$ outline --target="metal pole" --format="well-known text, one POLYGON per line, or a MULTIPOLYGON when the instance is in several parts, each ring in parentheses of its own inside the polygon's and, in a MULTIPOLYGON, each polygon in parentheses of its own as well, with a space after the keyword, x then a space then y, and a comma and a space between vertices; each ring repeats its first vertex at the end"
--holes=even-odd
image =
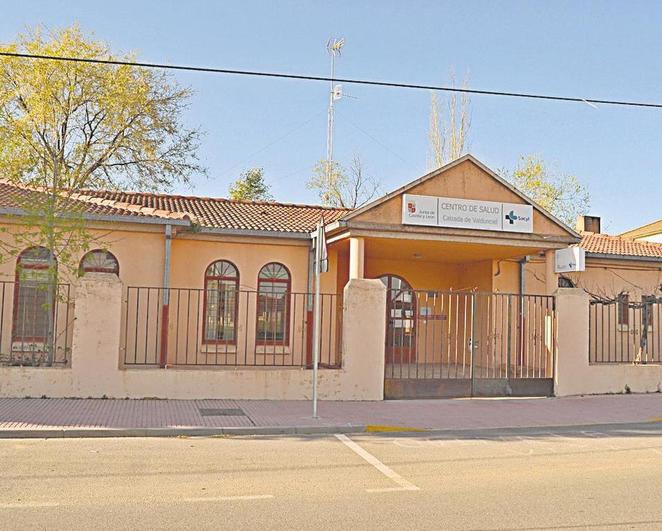
POLYGON ((475 331, 476 321, 476 293, 472 291, 471 298, 471 336, 470 340, 471 344, 470 349, 471 363, 470 367, 471 375, 471 396, 475 396, 476 392, 475 386, 476 382, 476 369, 475 365, 476 345, 476 335, 475 331))
POLYGON ((327 128, 327 146, 326 169, 326 176, 328 181, 330 181, 332 169, 331 167, 333 156, 333 139, 334 117, 334 83, 333 79, 335 75, 335 51, 331 50, 330 52, 331 56, 331 77, 329 97, 328 117, 327 128))
POLYGON ((324 230, 321 224, 318 226, 315 247, 315 282, 314 305, 313 362, 313 418, 318 419, 317 405, 318 399, 318 373, 321 325, 320 286, 321 238, 321 231, 324 230))

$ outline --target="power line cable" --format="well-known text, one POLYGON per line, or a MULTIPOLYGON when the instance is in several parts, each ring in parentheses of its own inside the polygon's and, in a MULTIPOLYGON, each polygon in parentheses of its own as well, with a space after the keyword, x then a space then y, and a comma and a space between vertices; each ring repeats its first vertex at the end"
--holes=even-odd
POLYGON ((410 164, 410 162, 408 161, 377 138, 364 129, 352 120, 343 114, 343 118, 347 120, 349 124, 370 139, 375 143, 394 156, 406 164, 410 164))
POLYGON ((658 103, 559 96, 518 92, 511 92, 462 88, 431 85, 360 79, 342 78, 273 72, 230 69, 176 65, 107 59, 96 59, 21 53, 7 52, 0 52, 0 56, 29 59, 125 66, 183 71, 211 73, 246 76, 343 83, 361 85, 460 93, 555 101, 582 103, 590 105, 602 104, 607 105, 662 109, 662 103, 658 103))
POLYGON ((310 118, 303 122, 301 122, 291 129, 282 135, 276 138, 257 150, 253 152, 246 157, 246 161, 234 164, 225 170, 220 172, 221 177, 228 174, 237 167, 251 163, 253 158, 254 157, 270 148, 309 124, 319 116, 327 111, 325 110, 313 114, 310 118))

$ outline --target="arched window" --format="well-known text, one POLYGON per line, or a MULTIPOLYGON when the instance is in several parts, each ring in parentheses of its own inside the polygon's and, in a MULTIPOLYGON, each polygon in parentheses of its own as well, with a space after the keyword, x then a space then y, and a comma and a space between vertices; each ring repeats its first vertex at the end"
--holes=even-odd
POLYGON ((387 331, 387 360, 397 363, 405 359, 415 359, 415 344, 416 306, 415 295, 410 284, 404 278, 391 274, 387 274, 379 277, 387 289, 387 311, 389 317, 387 331))
POLYGON ((291 291, 291 276, 288 270, 284 265, 277 263, 268 263, 260 271, 258 277, 257 314, 257 325, 256 334, 257 342, 263 344, 286 344, 289 340, 289 295, 291 291))
POLYGON ((239 273, 235 265, 225 260, 219 260, 209 265, 205 273, 204 286, 204 302, 203 341, 208 344, 219 343, 236 343, 236 328, 238 308, 239 273))
POLYGON ((54 315, 56 286, 48 281, 55 276, 56 271, 48 271, 52 263, 56 269, 57 265, 50 251, 44 247, 32 247, 23 251, 18 257, 16 267, 16 275, 14 299, 13 343, 37 342, 41 343, 47 341, 52 320, 48 317, 54 315))
POLYGON ((98 249, 87 252, 80 261, 79 270, 80 274, 83 275, 89 272, 111 273, 119 276, 119 264, 117 259, 111 252, 101 249, 98 249))

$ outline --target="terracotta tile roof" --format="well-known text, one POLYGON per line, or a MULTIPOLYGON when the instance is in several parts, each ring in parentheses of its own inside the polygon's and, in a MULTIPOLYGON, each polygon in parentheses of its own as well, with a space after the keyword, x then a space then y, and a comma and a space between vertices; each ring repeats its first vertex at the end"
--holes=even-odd
POLYGON ((229 229, 302 233, 312 232, 322 216, 326 223, 337 221, 351 210, 312 205, 290 204, 266 201, 251 202, 217 198, 133 192, 109 191, 84 191, 85 196, 111 201, 115 206, 123 208, 138 207, 156 209, 157 211, 188 215, 194 223, 206 228, 224 228, 229 229))
MULTIPOLYGON (((297 233, 307 233, 313 231, 321 216, 327 224, 342 219, 352 209, 333 208, 314 205, 291 204, 265 201, 252 202, 216 198, 133 192, 88 190, 73 195, 70 200, 72 209, 88 214, 106 216, 146 217, 150 218, 188 220, 204 228, 212 228, 297 233)), ((588 253, 615 256, 627 256, 647 258, 662 258, 662 244, 603 234, 585 232, 579 245, 588 253)), ((16 186, 0 180, 0 208, 19 208, 27 202, 39 201, 42 192, 16 186)))
MULTIPOLYGON (((73 211, 95 216, 120 216, 158 219, 189 220, 200 227, 211 228, 268 231, 298 233, 307 233, 313 230, 322 216, 327 224, 333 222, 344 216, 349 210, 310 205, 288 204, 273 202, 261 202, 239 201, 217 198, 133 192, 85 190, 66 199, 68 208, 73 211)), ((41 190, 19 186, 0 180, 0 208, 13 209, 25 209, 25 205, 37 203, 45 198, 41 190)))
POLYGON ((612 236, 604 234, 590 233, 582 233, 582 239, 579 245, 588 253, 637 257, 648 258, 662 258, 662 244, 658 243, 636 240, 619 236, 612 236))
MULTIPOLYGON (((42 192, 35 190, 16 186, 0 180, 0 208, 20 210, 23 210, 44 200, 44 196, 42 192)), ((124 215, 137 216, 144 215, 138 211, 132 212, 99 202, 90 202, 76 198, 70 199, 65 199, 67 206, 65 207, 73 211, 88 214, 110 216, 117 216, 124 215)))

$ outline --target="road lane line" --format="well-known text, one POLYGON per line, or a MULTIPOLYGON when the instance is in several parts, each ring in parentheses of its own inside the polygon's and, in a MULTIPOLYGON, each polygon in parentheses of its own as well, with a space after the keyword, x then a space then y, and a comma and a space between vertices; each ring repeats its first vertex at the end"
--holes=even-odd
POLYGON ((270 499, 275 497, 270 494, 263 494, 259 495, 245 495, 231 496, 209 497, 186 498, 182 501, 195 503, 198 502, 207 502, 230 501, 238 500, 242 501, 245 500, 249 500, 270 499))
MULTIPOLYGON (((343 434, 336 434, 335 437, 362 458, 399 486, 396 490, 411 491, 417 491, 421 489, 405 479, 349 438, 343 434)), ((367 492, 383 492, 385 489, 366 489, 367 492)))
POLYGON ((410 491, 415 490, 419 490, 417 487, 413 489, 412 488, 404 487, 388 487, 386 488, 380 488, 364 489, 369 493, 394 492, 410 491))
POLYGON ((56 507, 60 505, 58 502, 33 502, 25 501, 27 502, 5 503, 0 503, 0 509, 6 509, 35 508, 43 508, 56 507))

